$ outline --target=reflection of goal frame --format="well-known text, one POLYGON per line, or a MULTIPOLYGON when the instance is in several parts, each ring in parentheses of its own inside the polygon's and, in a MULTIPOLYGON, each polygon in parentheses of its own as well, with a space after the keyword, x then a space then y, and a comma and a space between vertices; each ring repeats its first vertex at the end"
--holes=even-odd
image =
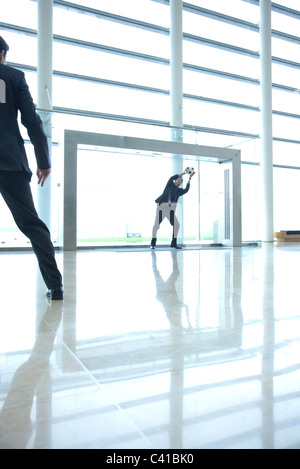
POLYGON ((224 231, 221 241, 223 245, 232 246, 240 246, 242 241, 241 218, 241 159, 240 150, 226 149, 215 147, 184 143, 104 134, 77 131, 65 130, 64 139, 64 198, 63 249, 67 251, 75 251, 77 247, 77 145, 91 145, 103 148, 115 148, 119 150, 127 150, 159 153, 163 156, 171 156, 182 159, 191 158, 197 161, 212 161, 220 164, 224 170, 224 231))

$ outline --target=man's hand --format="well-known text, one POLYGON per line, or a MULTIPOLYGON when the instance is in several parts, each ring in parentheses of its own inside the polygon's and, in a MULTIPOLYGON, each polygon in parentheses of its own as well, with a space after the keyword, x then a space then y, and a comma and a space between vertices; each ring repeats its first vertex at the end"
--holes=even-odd
POLYGON ((41 187, 43 187, 45 181, 49 175, 51 171, 50 167, 49 169, 43 170, 37 169, 36 174, 38 178, 38 184, 41 184, 41 187))
POLYGON ((194 175, 195 173, 195 170, 191 175, 190 173, 189 182, 194 175))

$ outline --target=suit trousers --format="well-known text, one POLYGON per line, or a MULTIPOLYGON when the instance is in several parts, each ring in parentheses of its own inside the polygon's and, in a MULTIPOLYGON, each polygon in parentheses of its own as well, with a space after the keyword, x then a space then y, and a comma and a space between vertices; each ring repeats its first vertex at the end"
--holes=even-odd
POLYGON ((178 232, 179 232, 180 224, 177 217, 176 217, 175 213, 177 205, 178 204, 174 203, 170 205, 167 203, 163 203, 161 204, 157 204, 157 206, 155 220, 152 231, 152 238, 156 238, 157 236, 157 232, 160 227, 161 222, 166 218, 168 219, 170 223, 173 228, 173 239, 177 238, 178 232))
POLYGON ((56 288, 62 286, 62 277, 56 263, 54 249, 51 239, 49 230, 46 225, 39 217, 35 208, 30 187, 30 175, 24 171, 17 172, 9 171, 0 171, 0 192, 3 198, 11 212, 14 219, 18 227, 24 235, 28 237, 31 242, 32 247, 37 259, 42 276, 48 289, 56 288))

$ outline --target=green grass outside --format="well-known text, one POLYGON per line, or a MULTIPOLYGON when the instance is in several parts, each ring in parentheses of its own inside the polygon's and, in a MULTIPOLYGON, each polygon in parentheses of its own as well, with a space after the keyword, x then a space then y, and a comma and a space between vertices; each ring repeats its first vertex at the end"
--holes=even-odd
MULTIPOLYGON (((150 242, 152 238, 148 237, 136 237, 129 238, 125 237, 111 238, 98 238, 94 237, 96 238, 81 238, 77 239, 78 244, 79 243, 111 243, 115 242, 119 243, 123 242, 124 243, 135 243, 150 242)), ((162 237, 157 239, 159 240, 157 241, 164 241, 168 242, 170 241, 170 237, 162 237)), ((196 237, 186 237, 185 236, 184 241, 196 241, 196 237)), ((204 237, 203 240, 211 240, 214 238, 210 237, 204 237)))

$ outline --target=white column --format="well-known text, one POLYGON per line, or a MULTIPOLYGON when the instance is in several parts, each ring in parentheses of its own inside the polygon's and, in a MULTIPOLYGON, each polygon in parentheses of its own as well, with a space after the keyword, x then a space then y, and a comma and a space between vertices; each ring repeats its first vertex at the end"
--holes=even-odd
MULTIPOLYGON (((182 46, 182 0, 170 0, 170 84, 170 104, 171 110, 170 125, 178 128, 171 128, 171 141, 183 142, 183 69, 182 46)), ((178 240, 182 244, 183 238, 183 225, 182 221, 183 217, 183 198, 181 197, 178 204, 177 211, 177 216, 181 225, 180 234, 178 240)), ((179 173, 179 174, 183 172, 183 162, 180 156, 172 158, 172 170, 173 174, 179 173)), ((185 179, 184 184, 185 186, 186 180, 185 179)))
MULTIPOLYGON (((183 80, 182 76, 183 72, 182 45, 182 0, 170 0, 170 65, 171 83, 170 90, 171 114, 170 125, 179 128, 171 128, 172 141, 183 142, 183 80)), ((181 426, 182 418, 182 408, 183 404, 182 395, 179 390, 183 388, 184 377, 183 374, 183 364, 178 362, 178 357, 175 358, 176 364, 173 368, 177 371, 171 373, 170 396, 170 419, 171 427, 181 426)), ((183 241, 183 197, 180 197, 177 205, 176 214, 179 220, 181 227, 178 236, 178 241, 181 245, 183 241)), ((183 172, 183 163, 180 156, 172 158, 172 166, 173 174, 183 172)), ((170 432, 170 442, 180 447, 182 443, 182 433, 175 430, 170 432)), ((170 332, 172 338, 176 341, 176 332, 171 325, 170 332)), ((182 288, 182 277, 180 282, 182 288)))
MULTIPOLYGON (((45 111, 38 111, 43 122, 44 128, 48 141, 50 156, 52 152, 52 116, 51 112, 52 106, 52 71, 53 67, 52 60, 53 28, 53 0, 38 0, 38 56, 37 79, 38 90, 37 99, 37 107, 45 111)), ((51 176, 50 174, 42 189, 39 185, 37 195, 37 207, 39 215, 46 224, 50 230, 51 218, 51 176)))
POLYGON ((274 238, 273 215, 273 162, 272 139, 272 64, 271 41, 271 0, 260 0, 260 59, 261 75, 260 79, 261 85, 261 134, 262 156, 261 166, 262 168, 263 210, 262 215, 262 240, 266 242, 272 242, 274 238))
POLYGON ((173 129, 172 132, 173 140, 179 141, 183 141, 183 133, 181 129, 183 124, 183 78, 182 39, 182 0, 170 0, 170 62, 171 84, 170 90, 171 106, 171 118, 170 122, 171 126, 179 127, 180 129, 173 129))

